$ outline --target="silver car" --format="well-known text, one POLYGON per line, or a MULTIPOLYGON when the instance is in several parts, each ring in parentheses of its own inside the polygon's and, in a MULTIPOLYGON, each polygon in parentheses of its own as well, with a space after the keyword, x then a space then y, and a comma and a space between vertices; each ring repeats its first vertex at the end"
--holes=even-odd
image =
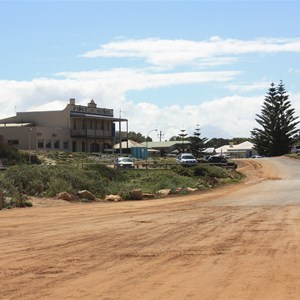
POLYGON ((134 163, 132 159, 128 157, 120 157, 116 159, 114 164, 116 168, 134 168, 134 163))
POLYGON ((195 157, 190 153, 183 153, 179 155, 176 160, 177 163, 182 165, 185 166, 192 166, 197 164, 198 163, 195 157))

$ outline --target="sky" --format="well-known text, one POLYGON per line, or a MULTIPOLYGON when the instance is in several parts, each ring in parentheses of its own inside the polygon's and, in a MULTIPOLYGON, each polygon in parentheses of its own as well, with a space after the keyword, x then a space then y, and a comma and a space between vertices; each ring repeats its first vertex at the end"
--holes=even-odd
POLYGON ((139 132, 157 142, 159 132, 163 141, 184 131, 192 136, 197 126, 201 128, 201 137, 214 138, 250 137, 250 131, 256 126, 255 115, 260 113, 265 96, 272 82, 276 84, 283 81, 296 115, 300 115, 300 26, 299 18, 300 1, 274 1, 226 0, 204 1, 198 0, 166 1, 104 1, 98 0, 72 1, 44 0, 28 1, 0 0, 0 118, 10 117, 21 111, 52 110, 61 110, 68 104, 70 98, 76 98, 76 104, 85 105, 93 99, 99 107, 112 108, 116 117, 129 119, 129 131, 139 132))

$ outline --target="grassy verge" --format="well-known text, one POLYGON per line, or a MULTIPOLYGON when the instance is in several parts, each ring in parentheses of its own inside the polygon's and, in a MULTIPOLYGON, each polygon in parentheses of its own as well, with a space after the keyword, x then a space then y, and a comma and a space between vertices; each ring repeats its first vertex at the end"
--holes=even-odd
MULTIPOLYGON (((119 194, 123 199, 127 199, 133 189, 140 189, 145 193, 157 194, 159 190, 165 189, 169 189, 173 192, 184 191, 188 188, 202 190, 209 189, 224 184, 228 184, 237 182, 241 180, 242 175, 232 170, 226 170, 220 167, 212 166, 205 164, 199 164, 193 167, 185 167, 178 165, 174 165, 174 159, 155 159, 151 164, 169 164, 168 169, 149 169, 117 170, 107 166, 112 164, 114 157, 111 155, 105 155, 81 153, 51 152, 37 153, 33 162, 41 164, 32 164, 28 165, 27 156, 20 152, 12 152, 19 155, 18 165, 10 166, 7 170, 0 173, 0 189, 3 193, 6 199, 6 207, 20 207, 31 206, 27 199, 27 196, 52 197, 61 192, 68 192, 74 194, 81 190, 88 190, 98 198, 102 199, 109 194, 119 194)), ((9 163, 16 160, 8 160, 9 163)), ((146 162, 140 161, 141 165, 146 162)))
POLYGON ((300 159, 300 155, 297 153, 293 153, 291 154, 286 154, 286 156, 294 159, 300 159))
POLYGON ((46 196, 51 197, 63 191, 72 193, 76 193, 80 190, 88 190, 99 198, 103 198, 106 194, 118 194, 126 199, 130 191, 134 189, 141 189, 146 193, 156 193, 162 189, 168 189, 175 190, 179 188, 187 188, 208 189, 226 183, 238 182, 241 178, 241 175, 233 171, 226 170, 219 167, 204 165, 200 165, 190 168, 179 166, 174 166, 168 170, 116 170, 101 164, 87 164, 83 167, 79 166, 65 165, 60 164, 58 165, 20 165, 11 167, 0 176, 0 187, 8 197, 19 198, 24 195, 45 197, 46 196))

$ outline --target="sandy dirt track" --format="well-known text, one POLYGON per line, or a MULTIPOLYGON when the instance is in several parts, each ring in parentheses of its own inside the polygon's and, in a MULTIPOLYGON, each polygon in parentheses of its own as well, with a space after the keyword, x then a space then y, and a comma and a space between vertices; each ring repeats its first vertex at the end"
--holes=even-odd
POLYGON ((0 211, 0 299, 207 299, 300 299, 300 201, 298 185, 300 174, 300 163, 285 158, 244 160, 240 164, 240 170, 248 175, 248 179, 240 185, 226 187, 207 193, 197 193, 189 196, 149 201, 63 205, 61 201, 55 206, 47 206, 46 202, 34 200, 40 205, 32 208, 0 211))

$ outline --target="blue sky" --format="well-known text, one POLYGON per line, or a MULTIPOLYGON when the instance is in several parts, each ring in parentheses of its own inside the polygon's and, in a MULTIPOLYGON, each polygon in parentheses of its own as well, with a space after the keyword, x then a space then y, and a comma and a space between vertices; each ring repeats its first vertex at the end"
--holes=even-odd
MULTIPOLYGON (((0 94, 0 118, 14 115, 16 111, 61 109, 68 103, 68 99, 75 97, 78 104, 85 104, 92 99, 101 107, 113 108, 117 117, 122 110, 122 117, 129 118, 129 129, 145 134, 155 128, 162 131, 167 139, 185 129, 191 135, 199 123, 203 137, 222 137, 226 138, 250 136, 250 131, 255 125, 255 114, 260 112, 260 108, 270 83, 283 80, 296 113, 300 115, 300 25, 299 21, 300 2, 296 1, 95 1, 0 1, 0 94)), ((152 133, 153 140, 157 140, 156 134, 152 133)))

